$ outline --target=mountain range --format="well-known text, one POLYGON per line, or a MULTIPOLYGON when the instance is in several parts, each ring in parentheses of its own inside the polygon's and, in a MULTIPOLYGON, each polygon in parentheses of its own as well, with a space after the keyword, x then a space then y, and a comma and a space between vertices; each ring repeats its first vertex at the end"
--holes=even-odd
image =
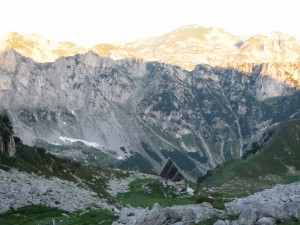
POLYGON ((8 33, 4 39, 0 42, 0 51, 5 51, 14 49, 23 55, 31 58, 37 62, 51 62, 62 56, 71 56, 77 54, 82 54, 91 50, 103 57, 108 57, 115 60, 127 58, 131 58, 140 59, 146 61, 156 61, 179 66, 183 69, 189 70, 193 70, 197 64, 208 64, 213 66, 230 67, 237 69, 244 64, 279 63, 300 63, 300 42, 295 37, 276 32, 245 37, 241 37, 231 34, 220 28, 207 28, 196 25, 190 25, 170 32, 158 37, 154 37, 124 44, 120 44, 100 43, 89 48, 84 47, 68 41, 62 42, 55 42, 38 34, 22 35, 16 32, 8 33))
POLYGON ((158 37, 155 37, 124 44, 119 44, 101 43, 89 48, 84 47, 68 41, 60 42, 55 42, 38 34, 22 35, 15 32, 8 33, 4 39, 0 41, 0 53, 13 49, 23 55, 31 58, 35 61, 41 63, 52 62, 60 57, 72 56, 76 54, 82 54, 86 53, 90 50, 103 57, 108 57, 115 60, 124 59, 136 59, 148 62, 155 61, 178 66, 185 70, 193 70, 199 64, 208 64, 212 66, 219 66, 223 68, 233 68, 241 72, 251 74, 254 67, 263 63, 263 74, 295 87, 300 87, 299 78, 300 42, 295 37, 276 32, 245 37, 241 37, 231 34, 220 28, 207 28, 196 25, 190 25, 170 32, 158 37))
POLYGON ((17 136, 21 137, 25 143, 41 145, 59 154, 78 160, 97 163, 97 157, 105 157, 110 159, 106 163, 111 166, 148 172, 158 172, 166 158, 171 157, 182 170, 187 177, 194 179, 227 160, 241 157, 251 150, 253 143, 259 142, 269 130, 280 123, 300 117, 299 41, 292 37, 278 33, 242 38, 230 34, 221 29, 205 28, 197 26, 187 26, 166 34, 160 37, 147 39, 122 45, 100 44, 88 49, 69 42, 56 43, 37 35, 22 36, 16 33, 9 34, 0 44, 0 73, 1 79, 0 88, 1 108, 10 114, 17 136), (60 149, 60 145, 72 145, 82 143, 89 146, 91 154, 87 156, 78 150, 74 152, 60 149))

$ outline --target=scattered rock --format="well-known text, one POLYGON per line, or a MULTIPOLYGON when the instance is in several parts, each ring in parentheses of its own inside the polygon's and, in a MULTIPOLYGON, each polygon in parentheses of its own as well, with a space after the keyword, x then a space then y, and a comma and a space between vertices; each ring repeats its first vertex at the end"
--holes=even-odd
POLYGON ((111 206, 108 205, 105 200, 98 198, 96 193, 90 190, 79 187, 74 183, 54 177, 48 179, 34 174, 30 174, 12 169, 9 171, 0 170, 0 188, 1 186, 0 195, 0 213, 4 213, 10 209, 10 207, 14 208, 18 208, 29 205, 44 205, 57 208, 71 212, 91 206, 107 209, 111 209, 111 206))
POLYGON ((236 221, 233 221, 232 220, 231 225, 239 225, 238 220, 234 220, 236 221))
POLYGON ((193 223, 198 223, 214 217, 220 217, 225 215, 224 211, 214 209, 210 203, 204 203, 197 205, 191 205, 175 206, 164 208, 157 207, 157 204, 152 210, 144 209, 133 209, 125 208, 121 210, 121 214, 119 220, 113 224, 118 225, 124 224, 129 225, 162 225, 166 224, 187 225, 193 223))
POLYGON ((213 224, 216 225, 230 225, 230 221, 228 220, 223 221, 223 220, 220 219, 218 220, 213 224))
POLYGON ((259 221, 263 218, 273 218, 274 220, 287 221, 291 221, 294 219, 300 219, 300 181, 292 184, 286 185, 277 185, 270 189, 267 189, 244 198, 237 199, 229 203, 225 204, 225 209, 228 214, 239 215, 238 223, 241 225, 252 224, 259 221))

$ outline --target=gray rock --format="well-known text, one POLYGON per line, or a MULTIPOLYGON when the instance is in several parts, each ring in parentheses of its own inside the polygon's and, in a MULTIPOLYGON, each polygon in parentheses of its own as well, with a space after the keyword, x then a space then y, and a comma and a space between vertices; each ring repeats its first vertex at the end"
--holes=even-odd
POLYGON ((237 199, 229 203, 225 204, 225 208, 227 213, 235 215, 239 215, 239 223, 242 224, 247 223, 252 221, 257 220, 263 217, 271 217, 275 219, 275 220, 290 221, 295 218, 299 218, 300 206, 300 181, 292 184, 286 185, 277 185, 270 189, 265 190, 249 196, 244 198, 237 199))
POLYGON ((276 224, 276 220, 274 218, 270 217, 263 217, 259 219, 255 224, 256 225, 274 225, 276 224))
POLYGON ((74 183, 54 177, 48 179, 36 175, 23 172, 19 172, 13 169, 7 172, 0 169, 0 214, 8 211, 10 207, 17 208, 29 205, 37 205, 41 204, 47 206, 54 207, 71 212, 91 206, 107 209, 111 209, 113 208, 106 203, 106 200, 98 198, 96 193, 88 189, 79 187, 74 183))
POLYGON ((239 225, 238 220, 234 220, 236 221, 233 221, 232 220, 231 225, 239 225))
POLYGON ((4 144, 4 141, 1 135, 0 136, 0 152, 4 152, 5 153, 10 157, 15 155, 16 151, 15 142, 13 137, 13 133, 12 132, 10 136, 9 136, 6 144, 4 144))
POLYGON ((171 225, 186 225, 188 223, 184 222, 176 222, 171 225))
POLYGON ((230 221, 226 220, 225 221, 220 219, 216 221, 213 225, 230 225, 230 221))
POLYGON ((154 203, 152 208, 153 210, 157 210, 161 209, 161 207, 158 203, 154 203))
POLYGON ((155 207, 151 210, 131 209, 131 211, 127 208, 122 209, 120 217, 116 224, 137 225, 161 225, 168 224, 187 225, 193 223, 198 223, 214 217, 224 216, 224 211, 214 209, 209 203, 203 203, 199 205, 191 205, 175 206, 164 208, 159 208, 155 207), (129 217, 128 215, 133 215, 129 217), (130 214, 134 212, 134 214, 130 214))
POLYGON ((253 225, 257 219, 256 209, 250 208, 245 208, 247 209, 243 209, 240 215, 239 214, 239 218, 238 221, 239 225, 253 225))

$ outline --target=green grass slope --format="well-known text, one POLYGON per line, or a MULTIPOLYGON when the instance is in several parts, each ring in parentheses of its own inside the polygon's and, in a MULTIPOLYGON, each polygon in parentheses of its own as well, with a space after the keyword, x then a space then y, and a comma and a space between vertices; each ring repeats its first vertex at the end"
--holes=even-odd
MULTIPOLYGON (((150 178, 146 179, 140 179, 133 181, 130 185, 130 191, 126 193, 119 193, 117 197, 119 201, 132 206, 137 207, 151 208, 155 202, 164 207, 175 205, 193 204, 196 200, 195 196, 188 196, 185 192, 179 193, 173 188, 166 189, 162 187, 161 182, 157 179, 153 179, 150 178)), ((196 190, 196 186, 191 183, 189 184, 196 190)))
POLYGON ((293 120, 282 125, 277 131, 268 141, 262 149, 258 151, 255 155, 250 155, 247 159, 229 161, 221 165, 214 170, 209 172, 208 175, 202 178, 201 185, 209 187, 219 187, 221 191, 245 194, 252 193, 274 185, 280 183, 289 183, 300 180, 300 120, 293 120))
POLYGON ((0 215, 0 224, 11 225, 45 225, 55 224, 66 225, 95 225, 100 224, 105 225, 109 225, 118 218, 113 215, 109 211, 96 209, 88 209, 84 211, 77 211, 73 213, 69 213, 58 209, 41 206, 28 206, 16 210, 12 210, 6 213, 0 215))

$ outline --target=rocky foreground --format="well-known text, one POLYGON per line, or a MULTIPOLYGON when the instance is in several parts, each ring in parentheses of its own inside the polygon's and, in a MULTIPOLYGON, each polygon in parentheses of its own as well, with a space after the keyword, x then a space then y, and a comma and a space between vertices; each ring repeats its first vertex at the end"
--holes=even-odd
MULTIPOLYGON (((183 225, 196 224, 211 219, 216 221, 213 225, 272 225, 279 221, 288 222, 300 220, 300 181, 289 185, 277 185, 271 188, 247 197, 236 199, 229 203, 225 204, 225 210, 214 209, 211 204, 207 203, 189 205, 175 206, 163 208, 156 204, 151 209, 147 209, 127 207, 122 208, 120 212, 113 206, 108 205, 105 200, 99 198, 96 193, 90 190, 86 187, 80 187, 76 184, 72 182, 62 180, 54 177, 48 178, 11 169, 10 171, 0 170, 0 213, 4 213, 11 208, 17 208, 29 205, 44 205, 61 209, 71 212, 91 206, 112 210, 119 215, 119 219, 112 225, 162 225, 166 224, 183 225), (229 220, 232 216, 239 219, 230 222, 229 220)), ((119 186, 118 180, 113 180, 109 186, 109 191, 112 196, 119 192, 123 192, 127 190, 129 182, 117 189, 114 187, 119 186)))
MULTIPOLYGON (((300 182, 299 182, 288 185, 277 185, 270 189, 267 189, 245 198, 237 199, 225 205, 226 211, 228 214, 239 215, 238 224, 253 224, 257 221, 262 221, 262 217, 264 221, 292 221, 296 219, 300 220, 300 182)), ((274 224, 272 223, 256 223, 259 224, 274 224)))
POLYGON ((122 208, 118 222, 114 222, 113 225, 124 225, 122 224, 131 225, 162 225, 167 224, 186 225, 194 223, 198 223, 215 217, 225 217, 225 212, 221 210, 214 209, 209 203, 203 203, 199 205, 193 205, 175 206, 164 208, 162 208, 157 204, 154 205, 152 210, 144 209, 122 208))
POLYGON ((11 208, 18 208, 29 205, 45 205, 50 207, 54 207, 71 212, 91 206, 107 209, 112 208, 106 202, 106 201, 99 198, 96 193, 86 188, 78 187, 77 184, 54 177, 48 179, 34 174, 30 174, 12 169, 8 172, 0 169, 0 213, 3 213, 7 211, 11 208))
POLYGON ((225 210, 214 209, 210 203, 203 203, 199 205, 174 206, 166 208, 162 208, 156 204, 154 205, 153 209, 145 209, 123 208, 121 211, 119 220, 112 225, 150 225, 154 224, 159 225, 169 224, 184 225, 199 223, 206 220, 215 218, 217 220, 213 225, 269 225, 276 224, 276 221, 280 221, 289 222, 300 219, 300 182, 299 182, 288 185, 278 185, 274 187, 244 198, 237 199, 225 205, 225 210), (238 216, 238 220, 230 221, 226 218, 231 215, 238 216))

